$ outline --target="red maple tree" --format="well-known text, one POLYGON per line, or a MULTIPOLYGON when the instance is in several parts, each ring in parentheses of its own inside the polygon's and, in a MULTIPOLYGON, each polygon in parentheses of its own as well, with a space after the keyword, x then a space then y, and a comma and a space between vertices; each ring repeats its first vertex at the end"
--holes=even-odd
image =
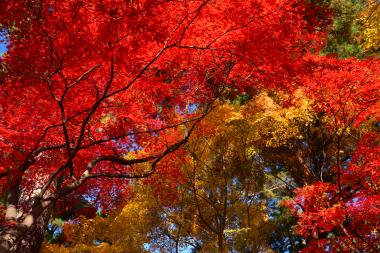
POLYGON ((309 57, 309 62, 307 66, 308 74, 303 77, 304 88, 315 102, 315 109, 326 114, 331 119, 328 125, 335 147, 334 162, 326 168, 321 169, 321 179, 313 184, 302 187, 295 190, 296 195, 293 200, 284 202, 298 219, 296 229, 297 233, 307 239, 307 247, 301 252, 378 252, 380 248, 379 222, 380 210, 380 137, 376 127, 380 119, 380 94, 379 61, 375 59, 360 60, 356 59, 339 60, 331 58, 309 57), (352 152, 345 150, 344 139, 356 130, 359 134, 355 143, 356 149, 352 152), (322 176, 329 173, 334 175, 326 180, 322 176))
MULTIPOLYGON (((220 1, 114 0, 92 1, 77 0, 59 1, 16 0, 0 2, 0 24, 7 32, 10 42, 8 51, 1 61, 5 69, 1 74, 0 101, 1 192, 7 195, 6 213, 1 226, 1 252, 37 252, 41 244, 45 227, 54 210, 54 204, 66 209, 75 191, 82 193, 96 191, 100 194, 110 192, 115 186, 122 187, 125 181, 105 178, 141 178, 153 174, 162 159, 185 143, 197 123, 209 110, 213 100, 221 96, 227 96, 236 89, 267 87, 293 88, 301 57, 311 47, 321 47, 323 33, 315 31, 314 27, 325 20, 312 19, 311 7, 303 1, 296 0, 258 1, 220 1), (192 106, 196 108, 196 113, 188 108, 192 106), (144 167, 135 165, 149 163, 144 167), (134 153, 132 158, 126 154, 134 153)), ((112 198, 112 193, 102 199, 112 198)))

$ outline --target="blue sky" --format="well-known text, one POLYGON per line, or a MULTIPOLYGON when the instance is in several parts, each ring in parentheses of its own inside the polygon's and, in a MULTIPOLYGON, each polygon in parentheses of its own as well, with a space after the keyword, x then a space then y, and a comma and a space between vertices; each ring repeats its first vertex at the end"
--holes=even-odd
POLYGON ((6 45, 5 44, 0 42, 0 58, 5 51, 6 53, 6 45))
POLYGON ((4 43, 0 43, 0 53, 4 53, 6 50, 6 45, 4 43))
POLYGON ((6 53, 6 43, 5 40, 4 42, 5 38, 1 32, 0 35, 0 57, 5 51, 6 53))

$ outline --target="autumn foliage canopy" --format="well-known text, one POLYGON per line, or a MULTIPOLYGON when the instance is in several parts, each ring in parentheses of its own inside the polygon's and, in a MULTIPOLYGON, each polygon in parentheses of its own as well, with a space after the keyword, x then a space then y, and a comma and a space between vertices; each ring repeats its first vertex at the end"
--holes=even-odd
MULTIPOLYGON (((39 252, 45 231, 53 219, 61 218, 67 221, 66 228, 78 217, 92 218, 102 212, 114 215, 139 208, 131 196, 136 196, 146 211, 154 207, 146 199, 159 201, 161 207, 174 210, 180 199, 190 201, 182 209, 199 216, 191 221, 206 227, 214 235, 220 252, 227 252, 229 246, 226 232, 237 231, 220 221, 213 224, 213 215, 200 213, 198 197, 208 198, 206 187, 235 187, 236 182, 246 186, 245 176, 264 180, 246 192, 248 197, 253 191, 264 192, 265 180, 281 163, 286 175, 285 181, 293 185, 279 206, 293 219, 293 235, 303 240, 302 252, 376 252, 380 250, 380 145, 378 123, 380 119, 380 62, 376 57, 339 59, 334 54, 323 56, 319 53, 326 45, 334 11, 322 4, 301 0, 213 0, 175 1, 159 0, 109 0, 97 1, 75 0, 59 1, 16 0, 0 2, 0 26, 7 39, 7 51, 0 60, 0 193, 2 197, 0 224, 0 252, 39 252), (263 166, 259 172, 245 174, 241 161, 255 161, 263 166), (152 195, 132 191, 134 179, 143 179, 142 185, 154 189, 152 195), (202 169, 199 177, 215 179, 215 185, 190 175, 189 165, 202 169), (224 109, 245 96, 252 100, 242 109, 224 109), (290 146, 295 160, 280 154, 290 146), (222 147, 234 147, 225 151, 224 157, 213 154, 222 147), (235 161, 222 165, 206 159, 221 160, 235 161), (243 135, 248 146, 240 146, 238 137, 243 135), (273 129, 274 122, 285 131, 273 129), (266 129, 267 135, 259 132, 257 128, 266 129), (210 167, 221 166, 223 173, 210 167), (325 137, 320 138, 313 135, 317 131, 325 137), (260 100, 265 92, 270 98, 260 100), (185 185, 191 190, 181 191, 185 185)), ((234 195, 236 205, 227 210, 236 216, 224 213, 225 220, 241 219, 253 231, 252 223, 244 220, 239 208, 248 204, 234 195)), ((267 224, 264 202, 254 209, 261 215, 261 224, 267 224)), ((197 232, 197 238, 207 250, 206 235, 197 232)), ((149 229, 136 227, 132 229, 146 234, 149 229)), ((237 195, 239 191, 230 190, 225 192, 237 195)), ((139 212, 140 218, 150 217, 139 212)))

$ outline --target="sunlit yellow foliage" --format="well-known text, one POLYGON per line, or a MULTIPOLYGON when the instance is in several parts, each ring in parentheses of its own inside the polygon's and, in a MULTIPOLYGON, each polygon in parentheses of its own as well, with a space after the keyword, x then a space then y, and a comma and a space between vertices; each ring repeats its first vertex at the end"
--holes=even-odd
POLYGON ((276 148, 294 139, 303 139, 302 127, 312 122, 314 117, 309 101, 303 97, 302 92, 296 92, 292 99, 282 94, 274 94, 262 93, 252 99, 252 101, 243 106, 236 107, 225 104, 218 107, 204 119, 202 128, 191 137, 187 149, 192 159, 184 165, 188 178, 188 183, 182 208, 182 212, 194 213, 195 217, 181 222, 191 223, 191 236, 203 242, 201 252, 229 252, 233 250, 243 252, 247 250, 271 252, 267 246, 270 233, 273 231, 273 224, 270 220, 266 208, 265 196, 272 199, 275 190, 284 189, 284 183, 264 173, 264 168, 255 157, 261 149, 267 147, 276 148), (285 107, 282 102, 287 101, 290 105, 285 107), (254 196, 261 196, 253 201, 254 196))
POLYGON ((362 25, 362 36, 361 34, 362 43, 361 45, 364 51, 369 52, 374 52, 380 50, 380 2, 376 0, 367 0, 366 6, 361 14, 358 18, 359 21, 362 25))
MULTIPOLYGON (((251 132, 253 141, 264 141, 266 146, 277 147, 286 143, 291 139, 296 138, 302 138, 300 126, 307 126, 313 119, 314 114, 311 109, 311 104, 303 95, 299 90, 293 96, 291 102, 291 106, 285 107, 275 102, 277 98, 276 96, 270 96, 266 93, 260 94, 254 101, 243 108, 243 113, 250 123, 252 131, 251 132)), ((284 94, 282 99, 288 99, 284 94)))
POLYGON ((138 194, 129 200, 126 204, 118 213, 112 214, 105 218, 100 217, 96 217, 92 219, 80 218, 80 222, 76 222, 66 223, 64 227, 64 235, 68 245, 50 244, 44 243, 42 253, 81 253, 87 252, 114 253, 122 253, 127 252, 134 253, 147 252, 143 247, 144 243, 148 241, 147 235, 149 230, 153 225, 155 221, 155 215, 151 213, 153 203, 151 195, 147 192, 136 193, 138 194))

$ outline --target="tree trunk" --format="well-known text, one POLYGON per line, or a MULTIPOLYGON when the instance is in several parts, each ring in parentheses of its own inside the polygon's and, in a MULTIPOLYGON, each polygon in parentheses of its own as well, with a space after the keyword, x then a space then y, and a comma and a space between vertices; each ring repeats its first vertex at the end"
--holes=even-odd
MULTIPOLYGON (((40 251, 46 229, 51 215, 52 207, 48 207, 39 215, 35 221, 31 220, 28 222, 32 222, 30 226, 21 223, 17 224, 11 224, 0 227, 0 253, 37 253, 40 251)), ((32 219, 30 215, 27 219, 32 219)))
POLYGON ((223 232, 221 233, 219 233, 218 236, 218 247, 219 253, 224 253, 224 236, 223 232))

